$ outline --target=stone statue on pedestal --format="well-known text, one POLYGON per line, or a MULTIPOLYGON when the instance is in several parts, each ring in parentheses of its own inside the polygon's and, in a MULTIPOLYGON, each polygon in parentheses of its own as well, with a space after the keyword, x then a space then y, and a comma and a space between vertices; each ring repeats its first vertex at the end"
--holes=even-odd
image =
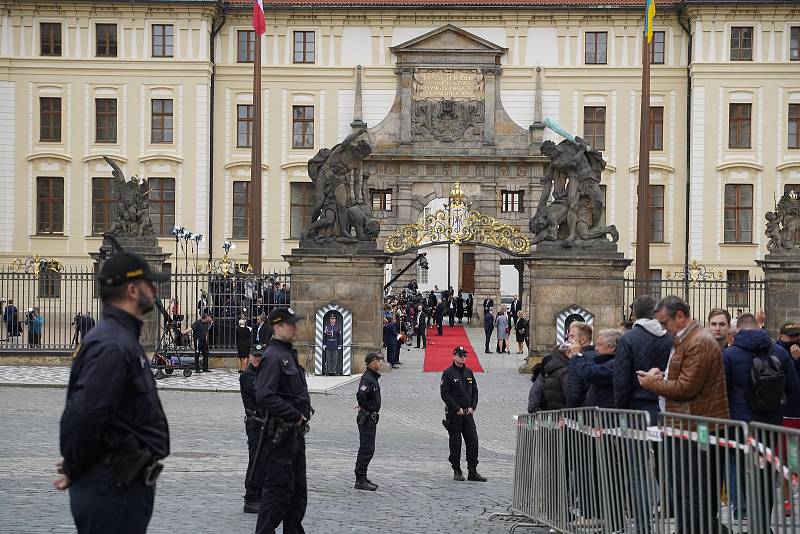
POLYGON ((768 212, 764 215, 767 220, 765 234, 769 239, 767 247, 770 252, 800 251, 800 245, 795 238, 800 230, 800 195, 793 190, 784 194, 778 202, 774 212, 768 212))
POLYGON ((579 137, 572 136, 557 145, 550 140, 542 142, 541 153, 551 160, 542 182, 543 188, 535 216, 529 220, 529 229, 535 236, 533 244, 548 241, 559 242, 564 248, 591 248, 607 246, 618 241, 619 236, 615 225, 604 226, 600 224, 605 208, 605 200, 599 184, 605 163, 600 152, 590 147, 579 137), (605 236, 611 236, 610 242, 605 236))
POLYGON ((302 240, 310 240, 318 244, 355 244, 361 241, 376 241, 380 228, 379 222, 373 217, 367 184, 369 174, 361 172, 362 160, 373 151, 367 140, 359 140, 364 131, 359 131, 350 135, 341 143, 336 145, 331 149, 322 148, 308 163, 308 172, 314 184, 315 200, 310 223, 303 231, 302 240), (351 229, 355 227, 355 237, 351 229))
POLYGON ((149 214, 149 187, 147 179, 141 180, 135 175, 127 181, 122 171, 116 163, 104 155, 104 159, 112 168, 112 175, 114 179, 112 183, 112 198, 117 201, 117 214, 112 226, 108 232, 109 235, 116 236, 125 234, 140 237, 155 236, 149 214))

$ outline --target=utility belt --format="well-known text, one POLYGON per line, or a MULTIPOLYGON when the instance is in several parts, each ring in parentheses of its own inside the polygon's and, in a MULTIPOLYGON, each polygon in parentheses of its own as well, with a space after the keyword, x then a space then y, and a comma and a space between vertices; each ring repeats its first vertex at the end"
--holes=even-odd
POLYGON ((153 486, 163 469, 163 464, 145 448, 137 451, 127 451, 108 453, 101 457, 101 464, 109 468, 114 478, 115 485, 119 488, 126 488, 139 479, 147 486, 153 486))
POLYGON ((276 447, 289 435, 295 435, 298 437, 303 437, 311 429, 306 421, 301 426, 294 422, 289 422, 279 417, 271 417, 267 423, 266 430, 266 434, 276 447))
POLYGON ((363 422, 370 421, 374 424, 377 424, 379 420, 379 412, 371 412, 360 408, 357 417, 357 423, 362 424, 363 422))
POLYGON ((255 410, 245 409, 245 416, 244 420, 245 424, 252 424, 254 423, 259 424, 263 424, 265 419, 263 414, 260 410, 255 410))

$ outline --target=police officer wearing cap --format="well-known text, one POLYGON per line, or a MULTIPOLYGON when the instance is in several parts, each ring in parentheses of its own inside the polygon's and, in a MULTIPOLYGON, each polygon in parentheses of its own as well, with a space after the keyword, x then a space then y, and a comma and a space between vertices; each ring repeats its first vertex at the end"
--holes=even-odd
POLYGON ((264 410, 260 408, 256 400, 256 392, 255 385, 258 369, 262 361, 267 345, 258 343, 249 347, 249 364, 242 372, 239 378, 241 395, 245 411, 245 425, 249 455, 249 459, 245 484, 244 506, 243 511, 247 513, 258 513, 261 493, 265 474, 264 470, 266 457, 258 447, 261 430, 264 423, 264 410))
POLYGON ((301 319, 289 308, 276 308, 270 313, 267 323, 273 330, 273 336, 266 351, 256 379, 256 400, 259 406, 267 411, 269 418, 265 439, 266 451, 266 475, 263 486, 256 530, 257 534, 272 534, 282 522, 284 533, 304 533, 302 523, 307 503, 307 491, 305 445, 305 434, 308 429, 307 423, 313 412, 310 402, 304 370, 298 362, 297 353, 292 344, 297 335, 297 322, 301 319))
POLYGON ((378 485, 370 481, 367 477, 368 466, 374 455, 375 448, 376 426, 378 422, 381 403, 380 387, 378 381, 381 376, 379 372, 382 356, 374 352, 366 355, 365 360, 367 368, 362 376, 356 396, 359 408, 358 414, 356 419, 359 431, 359 446, 355 469, 356 481, 354 485, 355 489, 373 491, 377 489, 378 485))
POLYGON ((441 378, 441 397, 446 406, 446 417, 443 423, 448 432, 450 452, 449 460, 454 472, 454 480, 465 481, 460 464, 462 435, 466 446, 466 453, 468 472, 467 480, 484 482, 487 480, 477 472, 478 438, 476 426, 473 418, 473 414, 478 402, 478 389, 473 372, 465 364, 467 350, 461 346, 457 346, 453 351, 453 364, 444 371, 441 378))
POLYGON ((169 274, 153 272, 143 257, 134 254, 119 252, 105 262, 98 277, 100 296, 103 302, 102 320, 86 335, 72 365, 64 410, 60 423, 60 448, 63 459, 57 465, 59 477, 53 483, 58 490, 70 489, 70 509, 79 533, 145 533, 152 514, 155 492, 155 480, 163 467, 159 461, 169 455, 169 438, 167 421, 155 387, 154 379, 139 340, 144 318, 156 305, 158 283, 169 280, 169 274))

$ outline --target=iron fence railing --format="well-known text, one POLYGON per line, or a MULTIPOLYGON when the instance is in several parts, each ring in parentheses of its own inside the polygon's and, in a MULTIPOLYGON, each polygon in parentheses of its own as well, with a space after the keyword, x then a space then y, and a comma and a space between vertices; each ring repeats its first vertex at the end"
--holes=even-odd
POLYGON ((756 314, 760 310, 765 310, 766 281, 760 278, 753 278, 743 281, 713 280, 641 280, 627 277, 624 282, 624 303, 621 320, 628 320, 631 305, 636 296, 637 288, 642 286, 657 300, 668 295, 676 295, 684 299, 690 306, 692 316, 704 324, 710 311, 715 308, 727 309, 734 319, 738 316, 739 312, 756 314))
MULTIPOLYGON (((13 267, 0 267, 0 316, 2 320, 0 331, 0 351, 56 351, 71 350, 101 316, 101 303, 96 285, 94 271, 86 268, 72 268, 59 265, 57 269, 43 268, 39 271, 20 272, 13 267), (35 314, 36 309, 43 320, 39 326, 35 314)), ((259 313, 267 314, 276 307, 289 305, 291 301, 290 288, 290 275, 287 271, 260 275, 237 273, 227 276, 197 273, 174 273, 168 283, 161 284, 160 295, 164 306, 174 320, 173 328, 186 333, 203 312, 211 313, 214 323, 209 335, 210 350, 230 350, 236 347, 235 331, 239 318, 244 318, 249 326, 254 326, 259 313)), ((157 340, 163 340, 164 320, 154 313, 151 326, 157 333, 157 340)))

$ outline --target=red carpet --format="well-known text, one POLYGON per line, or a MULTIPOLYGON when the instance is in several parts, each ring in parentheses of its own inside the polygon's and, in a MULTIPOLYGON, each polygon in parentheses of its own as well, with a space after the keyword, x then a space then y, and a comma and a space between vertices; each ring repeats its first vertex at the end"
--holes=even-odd
POLYGON ((443 336, 436 336, 436 328, 428 330, 427 343, 423 368, 424 372, 442 372, 453 363, 452 353, 454 348, 461 345, 469 352, 465 364, 474 372, 484 372, 476 353, 469 340, 463 326, 455 326, 451 327, 444 325, 443 336))

